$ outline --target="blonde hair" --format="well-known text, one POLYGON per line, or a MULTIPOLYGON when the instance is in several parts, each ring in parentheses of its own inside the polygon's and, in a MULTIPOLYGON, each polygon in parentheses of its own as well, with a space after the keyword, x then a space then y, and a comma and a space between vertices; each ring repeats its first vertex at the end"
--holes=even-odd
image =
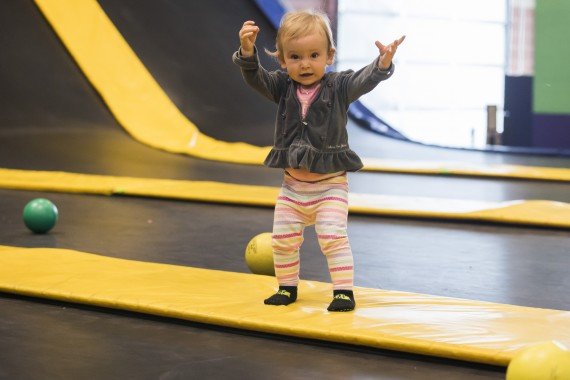
POLYGON ((284 59, 283 42, 289 40, 307 36, 315 32, 321 33, 327 38, 328 44, 328 51, 336 49, 330 24, 330 20, 326 14, 322 12, 314 10, 300 10, 286 13, 281 20, 276 39, 276 51, 272 52, 266 49, 266 52, 273 57, 284 59))

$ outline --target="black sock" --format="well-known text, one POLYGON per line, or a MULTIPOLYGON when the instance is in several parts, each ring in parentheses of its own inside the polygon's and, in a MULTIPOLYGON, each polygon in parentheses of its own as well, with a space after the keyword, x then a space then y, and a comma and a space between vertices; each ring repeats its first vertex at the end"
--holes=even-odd
POLYGON ((263 301, 267 305, 288 305, 296 301, 297 297, 297 286, 279 286, 278 292, 265 300, 263 301))
POLYGON ((352 311, 355 307, 354 295, 352 290, 345 290, 339 289, 341 290, 333 290, 333 300, 327 309, 328 311, 339 312, 352 311))

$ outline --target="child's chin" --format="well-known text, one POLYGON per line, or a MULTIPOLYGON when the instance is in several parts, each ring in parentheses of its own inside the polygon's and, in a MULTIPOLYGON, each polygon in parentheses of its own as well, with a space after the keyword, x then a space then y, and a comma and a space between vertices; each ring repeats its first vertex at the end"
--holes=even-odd
POLYGON ((305 86, 310 86, 314 84, 319 80, 313 76, 310 77, 302 77, 298 78, 297 82, 298 82, 305 86))

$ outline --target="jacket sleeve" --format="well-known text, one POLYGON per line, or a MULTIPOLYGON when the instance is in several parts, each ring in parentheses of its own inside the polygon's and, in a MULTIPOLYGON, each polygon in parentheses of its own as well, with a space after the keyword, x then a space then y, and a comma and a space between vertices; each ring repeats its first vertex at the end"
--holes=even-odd
POLYGON ((355 72, 350 70, 343 72, 341 76, 341 85, 347 98, 349 104, 353 102, 363 95, 371 91, 382 81, 391 77, 395 68, 393 62, 388 69, 384 70, 379 69, 378 66, 379 56, 372 63, 355 72))
POLYGON ((280 97, 286 82, 286 74, 278 71, 269 72, 260 65, 256 48, 253 56, 249 57, 243 57, 239 49, 233 54, 232 58, 233 62, 240 67, 245 82, 271 101, 279 103, 280 97))

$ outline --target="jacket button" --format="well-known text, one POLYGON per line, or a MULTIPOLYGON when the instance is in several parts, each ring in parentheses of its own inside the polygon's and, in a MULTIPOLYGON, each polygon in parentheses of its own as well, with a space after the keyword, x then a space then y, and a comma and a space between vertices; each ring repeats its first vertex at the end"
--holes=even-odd
POLYGON ((327 87, 332 87, 332 83, 328 82, 327 85, 327 87))
POLYGON ((286 113, 282 113, 281 115, 282 119, 286 119, 286 113))
POLYGON ((332 102, 328 101, 330 102, 327 102, 327 105, 329 108, 332 107, 332 102))

